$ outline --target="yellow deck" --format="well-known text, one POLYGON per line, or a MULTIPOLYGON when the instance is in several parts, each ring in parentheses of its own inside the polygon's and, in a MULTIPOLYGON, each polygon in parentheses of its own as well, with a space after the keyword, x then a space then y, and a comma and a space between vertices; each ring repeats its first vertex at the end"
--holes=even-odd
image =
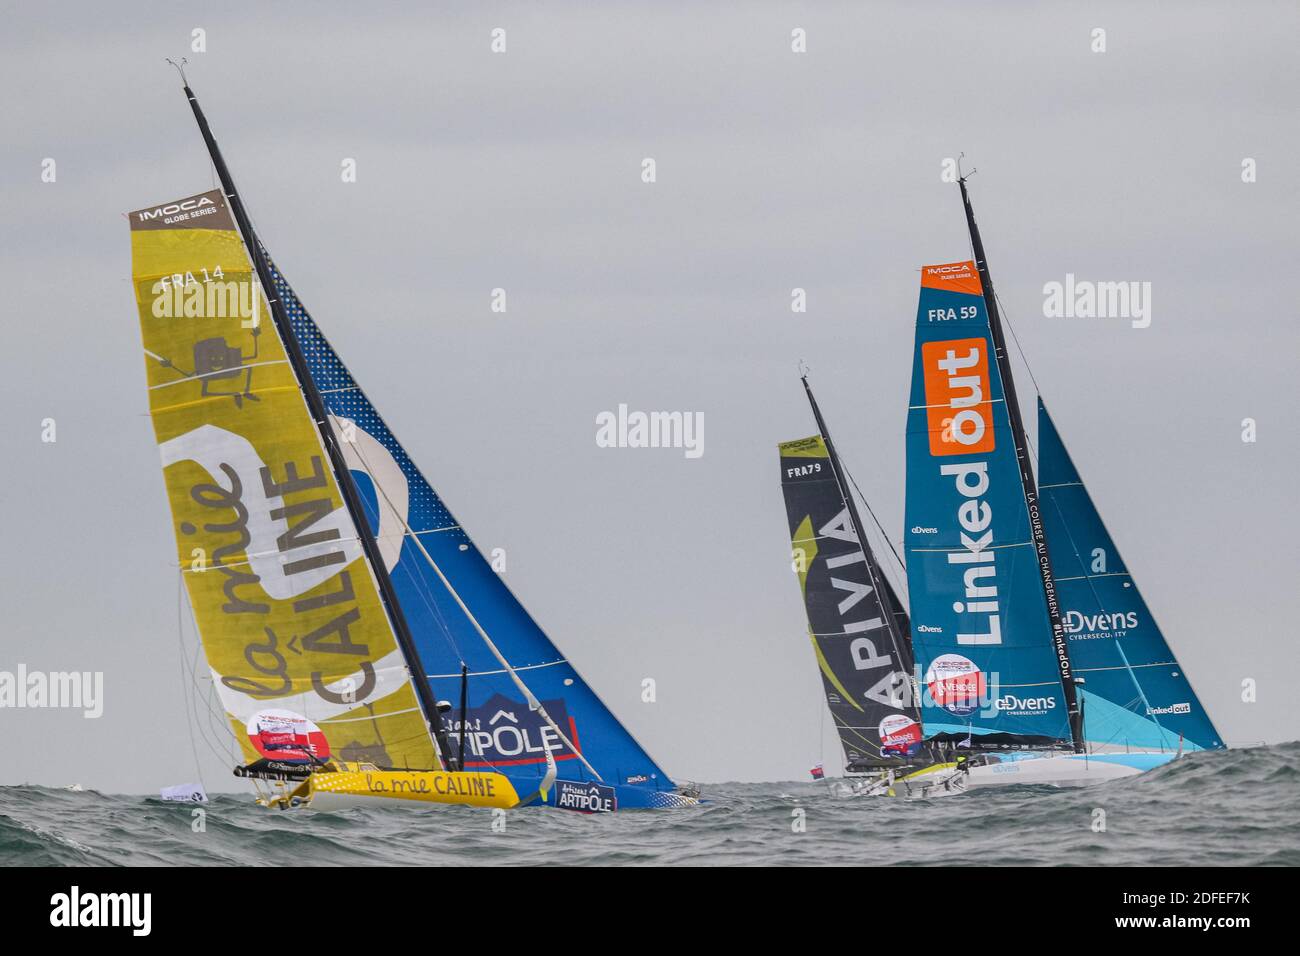
POLYGON ((502 774, 489 772, 404 771, 369 769, 317 772, 288 793, 265 801, 268 806, 289 807, 321 805, 338 806, 368 802, 368 798, 479 807, 512 808, 518 804, 519 798, 509 779, 502 774))

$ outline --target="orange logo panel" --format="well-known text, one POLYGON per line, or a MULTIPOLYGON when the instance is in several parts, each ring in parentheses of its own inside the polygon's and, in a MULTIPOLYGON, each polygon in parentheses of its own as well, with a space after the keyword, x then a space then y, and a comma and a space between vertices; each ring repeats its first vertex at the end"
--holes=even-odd
POLYGON ((981 337, 922 343, 922 360, 931 456, 946 456, 991 452, 994 448, 994 421, 992 409, 987 339, 981 337))
POLYGON ((922 288, 934 289, 982 296, 982 285, 974 261, 963 262, 923 266, 921 270, 922 277, 921 284, 922 288))

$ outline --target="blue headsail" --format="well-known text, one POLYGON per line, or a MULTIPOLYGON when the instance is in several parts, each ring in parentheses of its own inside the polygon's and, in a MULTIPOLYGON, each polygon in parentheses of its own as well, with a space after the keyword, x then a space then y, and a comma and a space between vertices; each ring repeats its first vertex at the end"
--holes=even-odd
POLYGON ((926 737, 972 747, 1051 746, 1071 740, 1069 720, 1038 562, 980 279, 973 261, 923 267, 907 430, 906 521, 905 543, 914 651, 922 694, 922 718, 926 737))
POLYGON ((521 795, 535 792, 546 773, 548 748, 557 768, 557 795, 605 808, 666 807, 680 804, 673 782, 619 722, 533 620, 476 547, 377 413, 273 263, 275 284, 337 433, 434 696, 453 705, 442 720, 454 752, 461 736, 460 705, 462 663, 469 671, 464 765, 469 769, 494 769, 508 775, 521 795), (417 535, 423 547, 541 705, 600 777, 599 783, 538 712, 531 711, 522 694, 410 536, 417 535))
POLYGON ((1103 523, 1041 399, 1038 404, 1039 442, 1039 486, 1069 643, 1069 651, 1075 674, 1084 678, 1085 738, 1095 746, 1174 750, 1181 744, 1186 750, 1223 748, 1222 740, 1166 642, 1103 523))

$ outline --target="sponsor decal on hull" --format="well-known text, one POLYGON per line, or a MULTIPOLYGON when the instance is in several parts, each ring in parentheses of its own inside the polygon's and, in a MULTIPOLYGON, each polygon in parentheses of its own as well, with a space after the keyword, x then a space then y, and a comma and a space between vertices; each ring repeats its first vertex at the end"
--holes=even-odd
POLYGON ((591 782, 577 782, 561 780, 555 782, 556 807, 583 813, 595 813, 614 812, 617 808, 617 800, 615 788, 591 782))

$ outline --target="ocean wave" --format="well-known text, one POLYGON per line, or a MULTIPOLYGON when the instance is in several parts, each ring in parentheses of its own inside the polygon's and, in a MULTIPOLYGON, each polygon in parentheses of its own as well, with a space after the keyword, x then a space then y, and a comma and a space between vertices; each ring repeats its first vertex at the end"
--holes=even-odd
POLYGON ((504 830, 494 829, 492 810, 455 807, 376 807, 335 812, 274 812, 255 805, 250 795, 217 795, 207 805, 177 804, 147 797, 26 786, 0 787, 0 863, 6 866, 261 865, 1004 865, 1300 865, 1300 748, 1300 743, 1189 755, 1147 774, 1087 788, 1014 787, 983 789, 934 801, 837 798, 826 783, 723 783, 704 786, 705 805, 685 810, 627 812, 589 816, 532 808, 506 814, 504 830))

